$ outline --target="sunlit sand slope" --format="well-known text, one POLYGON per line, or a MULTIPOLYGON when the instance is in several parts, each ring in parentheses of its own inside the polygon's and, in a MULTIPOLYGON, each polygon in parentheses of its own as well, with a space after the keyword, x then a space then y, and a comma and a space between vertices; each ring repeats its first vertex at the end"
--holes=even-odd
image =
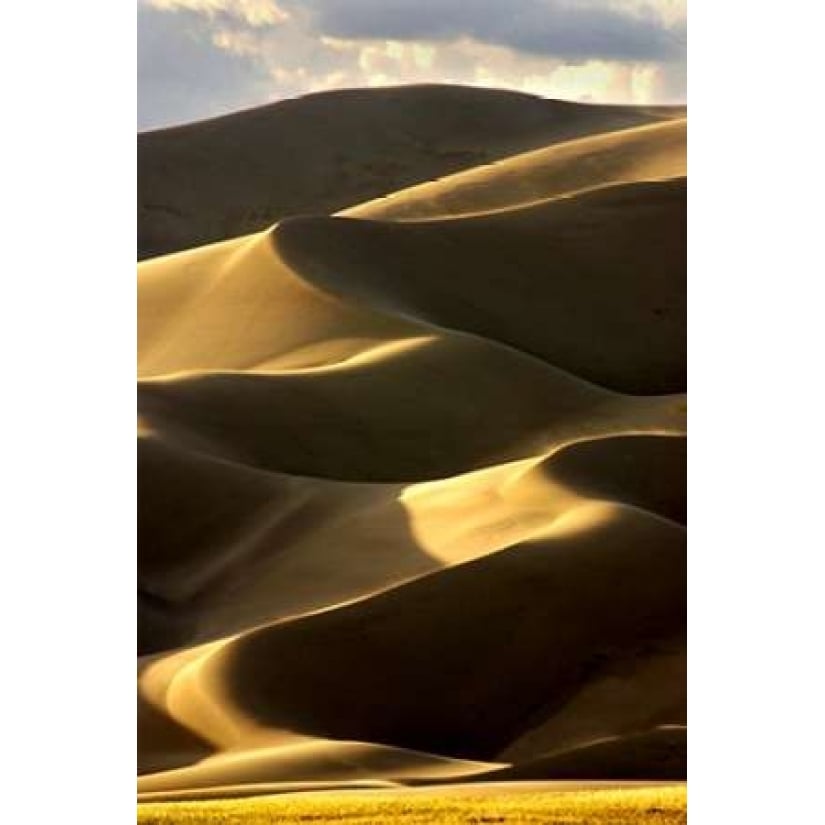
MULTIPOLYGON (((165 607, 164 617, 141 612, 141 648, 146 651, 212 639, 255 625, 316 610, 368 595, 423 574, 487 554, 556 529, 578 507, 591 501, 613 501, 642 507, 671 520, 684 521, 685 446, 683 437, 623 436, 574 443, 544 459, 532 458, 426 484, 369 484, 301 477, 265 471, 173 447, 154 437, 139 441, 139 582, 143 601, 165 607)), ((624 424, 617 416, 612 428, 621 432, 624 424)))
POLYGON ((304 374, 295 372, 277 373, 223 372, 141 382, 138 401, 144 426, 188 448, 269 470, 350 480, 387 481, 437 478, 541 452, 568 438, 597 432, 621 399, 534 360, 477 339, 459 337, 425 342, 381 361, 304 374), (439 386, 450 386, 454 392, 437 392, 439 386))
POLYGON ((424 183, 342 211, 342 215, 378 220, 415 221, 474 214, 511 208, 606 185, 685 176, 687 119, 677 119, 614 132, 602 133, 556 144, 451 175, 436 181, 424 183))
POLYGON ((145 261, 138 269, 139 790, 153 799, 516 779, 672 779, 684 776, 685 672, 685 475, 684 252, 685 218, 684 124, 677 111, 576 106, 515 95, 429 87, 324 95, 148 137, 192 166, 223 157, 226 171, 189 190, 163 163, 186 220, 155 226, 166 244, 220 238, 300 207, 316 214, 285 219, 261 231, 145 261), (332 106, 346 114, 340 135, 345 168, 360 134, 362 158, 400 160, 392 173, 343 175, 309 127, 332 106), (472 165, 475 169, 354 208, 344 217, 325 214, 388 191, 472 165), (426 113, 457 95, 460 102, 439 125, 426 113), (249 137, 244 164, 231 149, 237 126, 249 137), (259 163, 278 168, 280 188, 259 163))
MULTIPOLYGON (((528 731, 561 715, 571 703, 580 702, 576 721, 586 741, 637 726, 642 728, 683 721, 680 684, 663 671, 659 682, 636 687, 651 660, 678 649, 684 626, 684 532, 678 525, 621 505, 591 504, 573 510, 542 537, 431 575, 350 605, 263 628, 208 648, 178 669, 163 693, 163 710, 191 732, 223 752, 246 753, 246 760, 261 748, 287 747, 297 733, 326 739, 369 742, 463 759, 494 761, 528 731), (595 683, 611 678, 641 692, 645 703, 639 707, 596 705, 585 701, 595 683)), ((303 768, 275 774, 284 781, 319 777, 303 768)), ((522 753, 521 761, 542 756, 545 743, 538 739, 541 748, 522 753)), ((177 787, 186 787, 192 776, 184 772, 177 787)), ((266 753, 283 767, 275 750, 266 753)))
POLYGON ((399 224, 335 218, 293 218, 269 232, 142 264, 139 297, 139 369, 145 377, 195 369, 284 369, 341 364, 359 354, 358 365, 378 362, 401 352, 422 351, 421 342, 434 334, 433 326, 474 333, 533 355, 585 379, 622 391, 649 394, 685 390, 685 179, 622 185, 493 216, 417 224, 399 224))
POLYGON ((149 794, 153 793, 219 787, 228 788, 266 783, 276 790, 287 783, 300 782, 306 786, 332 784, 342 787, 356 783, 371 784, 402 783, 406 780, 436 781, 492 773, 499 769, 496 764, 454 759, 376 744, 318 739, 309 739, 272 747, 260 747, 213 756, 192 766, 152 774, 138 779, 138 792, 149 794))
POLYGON ((684 109, 667 107, 599 106, 549 100, 509 91, 453 86, 422 86, 346 90, 310 95, 198 123, 140 134, 138 141, 139 194, 138 201, 138 257, 163 254, 256 231, 285 216, 308 213, 326 214, 419 183, 555 142, 680 116, 684 109))
POLYGON ((570 701, 592 677, 623 666, 631 670, 634 662, 670 645, 684 627, 684 534, 680 527, 620 505, 592 505, 570 515, 549 535, 421 579, 353 605, 254 632, 221 649, 203 663, 198 685, 219 691, 228 724, 251 722, 335 738, 373 741, 465 758, 493 759, 532 723, 552 715, 563 701, 570 701))
POLYGON ((686 205, 684 177, 664 181, 618 185, 516 210, 478 217, 419 223, 374 222, 341 218, 305 218, 286 221, 277 231, 278 249, 283 258, 315 284, 339 295, 344 292, 372 305, 454 329, 475 333, 511 346, 586 379, 620 391, 644 394, 679 392, 685 390, 685 315, 686 205))
POLYGON ((359 354, 370 361, 401 348, 407 339, 419 339, 424 335, 421 326, 384 313, 373 312, 316 287, 287 265, 273 244, 272 233, 262 233, 144 262, 139 267, 138 296, 138 373, 145 377, 197 370, 291 370, 340 364, 359 354))

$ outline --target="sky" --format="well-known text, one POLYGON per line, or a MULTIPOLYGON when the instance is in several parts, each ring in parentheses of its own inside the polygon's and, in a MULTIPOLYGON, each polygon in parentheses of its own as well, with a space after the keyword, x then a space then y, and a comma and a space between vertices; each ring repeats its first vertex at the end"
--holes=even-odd
POLYGON ((686 99, 686 0, 138 0, 138 129, 145 130, 192 121, 278 100, 329 89, 433 82, 507 88, 552 98, 611 103, 684 103, 686 99))

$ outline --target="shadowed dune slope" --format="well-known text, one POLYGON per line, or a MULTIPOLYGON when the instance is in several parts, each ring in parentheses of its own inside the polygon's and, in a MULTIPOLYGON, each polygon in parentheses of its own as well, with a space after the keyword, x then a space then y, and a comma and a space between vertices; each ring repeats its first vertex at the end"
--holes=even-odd
POLYGON ((682 524, 686 523, 687 444, 685 437, 664 437, 635 435, 596 439, 577 443, 555 454, 540 465, 550 479, 586 498, 605 499, 634 505, 682 524))
POLYGON ((420 549, 408 532, 406 513, 397 499, 401 486, 357 484, 270 472, 186 450, 151 436, 139 439, 139 494, 138 498, 139 582, 142 591, 168 608, 165 627, 155 616, 154 634, 146 633, 138 652, 146 653, 214 639, 262 623, 335 604, 431 570, 438 564, 420 549))
POLYGON ((175 721, 169 714, 149 702, 139 693, 137 700, 137 725, 139 740, 137 759, 137 770, 139 775, 144 773, 163 772, 181 765, 195 763, 215 752, 212 746, 175 721))
POLYGON ((378 309, 485 336, 529 353, 587 380, 624 392, 651 395, 685 390, 685 335, 686 185, 682 178, 661 182, 618 185, 522 209, 480 217, 418 223, 384 223, 341 218, 298 218, 285 221, 273 233, 279 254, 308 281, 332 293, 354 297, 378 309))
MULTIPOLYGON (((577 506, 597 499, 639 506, 673 519, 684 514, 684 438, 627 435, 573 443, 543 460, 532 458, 426 484, 366 484, 284 475, 188 451, 153 437, 139 438, 139 582, 142 598, 165 608, 163 615, 140 613, 139 651, 143 653, 214 639, 252 626, 324 608, 374 593, 420 575, 494 552, 520 541, 552 532, 577 506)), ((624 423, 618 418, 609 426, 620 432, 624 423)))
POLYGON ((677 119, 614 132, 603 133, 556 144, 451 175, 436 181, 429 182, 341 211, 342 216, 388 221, 417 221, 482 213, 516 207, 605 185, 686 176, 686 119, 677 119))
POLYGON ((328 366, 371 353, 377 356, 400 344, 455 329, 494 339, 590 381, 624 392, 651 394, 685 390, 685 181, 677 179, 666 182, 622 185, 491 216, 415 224, 398 224, 337 218, 304 218, 285 221, 273 231, 143 263, 139 279, 139 371, 145 377, 189 370, 253 369, 266 371, 328 366))
POLYGON ((485 781, 554 779, 559 780, 687 780, 686 741, 686 728, 669 726, 631 735, 600 740, 499 770, 483 777, 485 781))
POLYGON ((515 92, 456 86, 427 85, 325 92, 183 126, 144 133, 138 137, 138 253, 140 258, 160 255, 260 230, 284 216, 311 213, 327 214, 418 183, 558 141, 679 116, 684 109, 667 107, 601 106, 547 100, 515 92))
MULTIPOLYGON (((684 720, 684 672, 657 668, 656 662, 669 655, 684 656, 676 640, 684 631, 684 530, 673 524, 623 506, 583 506, 556 535, 510 548, 339 608, 270 626, 188 654, 157 659, 154 666, 168 669, 157 689, 147 682, 147 699, 171 720, 165 729, 155 721, 141 729, 142 765, 156 765, 159 738, 171 772, 152 773, 141 784, 143 792, 255 782, 345 781, 382 776, 410 782, 485 772, 484 765, 443 764, 443 757, 529 764, 553 751, 568 750, 605 737, 628 736, 684 720), (392 772, 378 770, 389 751, 359 745, 342 775, 340 742, 354 741, 433 754, 410 759, 398 752, 388 763, 392 772), (205 741, 217 750, 210 760, 189 769, 191 741, 205 741), (613 692, 635 695, 635 702, 588 701, 609 680, 613 692), (187 741, 169 749, 181 729, 191 732, 187 741), (548 737, 545 732, 554 725, 562 736, 548 737), (543 727, 545 736, 525 736, 543 727), (519 758, 508 755, 516 745, 519 758)), ((593 772, 628 759, 620 747, 589 762, 593 772)), ((656 778, 655 763, 639 755, 634 763, 656 778)))
POLYGON ((139 410, 144 426, 188 448, 267 470, 357 481, 394 481, 436 478, 532 455, 568 438, 599 430, 599 418, 608 414, 613 395, 535 360, 477 338, 453 336, 424 342, 384 360, 339 369, 271 374, 244 372, 196 374, 184 377, 141 381, 139 388, 139 410), (450 393, 436 391, 450 386, 450 393))
MULTIPOLYGON (((684 628, 684 533, 680 527, 631 509, 614 506, 580 514, 588 529, 573 529, 555 538, 524 544, 416 581, 359 603, 247 634, 206 658, 197 681, 200 691, 218 696, 229 724, 236 715, 273 728, 341 739, 358 739, 471 759, 491 760, 524 731, 556 712, 591 680, 620 661, 628 668, 667 642, 684 628)), ((197 695, 189 711, 198 719, 197 695)), ((616 719, 602 735, 612 735, 616 719)))
POLYGON ((138 292, 140 373, 146 377, 198 369, 295 369, 336 364, 454 328, 497 340, 601 385, 632 393, 679 393, 685 386, 685 180, 620 186, 493 216, 422 224, 392 224, 336 218, 291 219, 272 231, 141 264, 138 292))

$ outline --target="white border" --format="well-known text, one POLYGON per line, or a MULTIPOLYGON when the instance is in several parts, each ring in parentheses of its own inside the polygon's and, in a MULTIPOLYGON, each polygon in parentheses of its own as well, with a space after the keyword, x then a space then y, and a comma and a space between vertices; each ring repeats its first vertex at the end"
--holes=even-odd
POLYGON ((797 2, 724 4, 694 1, 689 8, 689 427, 689 808, 693 823, 803 823, 821 817, 816 797, 822 768, 821 752, 823 551, 822 402, 825 315, 823 302, 822 107, 821 29, 814 4, 797 2))
POLYGON ((135 715, 134 692, 135 603, 134 312, 135 208, 135 9, 131 3, 87 2, 81 3, 6 3, 3 12, 1 143, 2 147, 3 263, 0 285, 2 351, 2 510, 0 538, 3 578, 0 702, 5 760, 3 821, 116 823, 134 821, 135 715))

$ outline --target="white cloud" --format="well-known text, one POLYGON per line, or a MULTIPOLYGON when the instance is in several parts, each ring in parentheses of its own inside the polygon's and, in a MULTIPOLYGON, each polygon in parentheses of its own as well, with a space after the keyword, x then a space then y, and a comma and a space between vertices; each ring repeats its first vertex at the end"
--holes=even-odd
POLYGON ((251 26, 258 27, 273 25, 284 22, 291 16, 273 0, 144 0, 148 5, 159 10, 168 11, 182 10, 203 13, 211 17, 218 15, 224 15, 242 20, 251 26))
POLYGON ((211 39, 213 44, 220 49, 239 55, 246 56, 259 56, 262 43, 250 32, 242 30, 236 30, 221 28, 214 32, 211 39))
MULTIPOLYGON (((142 0, 142 8, 154 18, 152 27, 165 35, 152 45, 151 85, 140 84, 140 105, 153 125, 191 119, 193 107, 200 118, 285 97, 334 88, 439 82, 509 88, 548 97, 618 103, 683 103, 686 83, 683 50, 661 59, 642 49, 642 56, 616 58, 616 48, 605 48, 606 55, 577 58, 515 47, 508 43, 482 41, 468 33, 445 39, 343 36, 319 32, 317 16, 310 13, 314 1, 228 0, 142 0), (198 42, 197 67, 190 66, 194 47, 181 48, 174 43, 198 42), (170 118, 176 107, 182 107, 179 116, 170 118), (164 85, 161 70, 169 76, 164 85)), ((652 26, 675 26, 677 33, 685 28, 683 0, 579 0, 576 6, 610 10, 612 14, 641 16, 652 26)), ((464 0, 463 5, 446 0, 446 8, 470 10, 475 2, 489 6, 490 0, 464 0)), ((507 0, 514 15, 521 2, 534 7, 545 0, 507 0)), ((346 0, 353 10, 378 0, 346 0)), ((411 15, 414 10, 409 0, 397 0, 411 15)), ((562 0, 552 0, 553 8, 562 8, 562 0)))

